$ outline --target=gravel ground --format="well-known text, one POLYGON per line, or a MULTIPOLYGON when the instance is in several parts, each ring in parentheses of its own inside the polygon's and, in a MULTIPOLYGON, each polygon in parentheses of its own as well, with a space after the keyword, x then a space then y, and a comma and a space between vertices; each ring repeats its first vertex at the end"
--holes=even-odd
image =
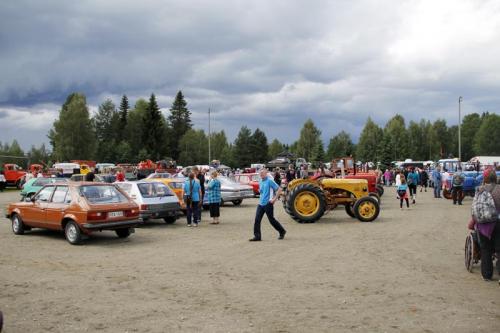
MULTIPOLYGON (((228 204, 221 209, 221 225, 208 225, 208 213, 204 212, 202 226, 187 229, 184 218, 171 225, 156 221, 138 229, 129 239, 118 239, 113 232, 98 233, 80 246, 70 246, 59 232, 35 230, 22 236, 13 235, 3 211, 0 220, 0 306, 5 318, 4 332, 370 332, 496 332, 500 326, 500 288, 498 282, 483 282, 477 265, 472 274, 464 269, 463 250, 471 201, 468 197, 462 206, 454 206, 447 199, 434 199, 431 192, 418 193, 417 204, 400 211, 394 189, 386 189, 379 218, 374 223, 362 223, 347 216, 343 208, 330 212, 315 224, 298 224, 288 217, 280 205, 275 206, 275 214, 288 231, 285 240, 279 240, 265 217, 263 221, 263 242, 250 242, 257 199, 245 200, 239 208, 228 204)), ((0 192, 0 208, 18 198, 18 191, 0 192)))

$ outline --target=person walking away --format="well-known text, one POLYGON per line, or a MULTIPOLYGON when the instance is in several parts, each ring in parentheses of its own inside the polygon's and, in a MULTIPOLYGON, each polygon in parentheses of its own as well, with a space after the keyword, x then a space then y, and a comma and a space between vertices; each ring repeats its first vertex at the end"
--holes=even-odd
POLYGON ((416 193, 417 185, 419 182, 419 178, 418 174, 415 170, 415 168, 411 168, 408 174, 407 181, 407 183, 409 190, 410 195, 412 199, 412 203, 415 204, 416 202, 416 193))
POLYGON ((386 169, 383 175, 384 176, 385 184, 386 186, 390 186, 391 178, 392 175, 390 171, 388 170, 390 169, 386 169))
MULTIPOLYGON (((469 229, 477 229, 480 244, 481 264, 481 272, 482 276, 485 281, 491 281, 493 274, 493 262, 492 258, 494 253, 500 254, 500 223, 499 219, 500 205, 500 185, 497 185, 497 175, 493 169, 486 169, 484 173, 483 185, 479 187, 473 200, 472 207, 472 218, 469 224, 469 229), (481 211, 483 214, 476 214, 481 211)), ((500 260, 497 258, 496 269, 500 276, 500 260)))
POLYGON ((405 177, 401 174, 401 171, 399 170, 396 171, 395 182, 395 186, 397 187, 401 185, 401 177, 405 177))
POLYGON ((444 190, 446 188, 448 181, 450 177, 450 174, 446 168, 443 168, 442 181, 442 189, 444 190))
POLYGON ((93 182, 95 178, 95 174, 91 171, 89 172, 85 175, 85 180, 89 182, 93 182))
POLYGON ((208 204, 209 202, 210 217, 214 220, 212 220, 211 224, 219 224, 220 211, 221 191, 221 182, 217 179, 218 175, 217 171, 213 171, 211 175, 211 179, 207 186, 208 204))
POLYGON ((463 173, 461 168, 458 168, 454 175, 452 177, 452 194, 453 204, 456 205, 458 201, 458 205, 462 205, 463 195, 463 186, 465 179, 465 177, 463 173))
POLYGON ((431 177, 432 175, 432 179, 434 186, 434 198, 441 198, 442 178, 440 166, 437 166, 432 172, 431 177))
POLYGON ((195 175, 192 171, 188 177, 184 184, 184 201, 186 205, 186 210, 187 226, 191 228, 192 222, 195 227, 199 226, 197 218, 200 205, 201 191, 201 187, 198 180, 195 179, 195 175))
POLYGON ((125 180, 125 176, 124 172, 121 171, 123 170, 118 170, 116 174, 116 181, 119 182, 124 182, 125 180))
POLYGON ((405 199, 407 208, 409 208, 409 200, 407 190, 408 190, 408 186, 406 182, 406 178, 402 174, 400 177, 401 184, 397 187, 397 191, 398 197, 400 200, 400 208, 402 211, 403 207, 403 199, 404 201, 405 199))
POLYGON ((427 192, 428 182, 429 177, 427 172, 425 169, 421 169, 419 174, 420 178, 420 186, 421 184, 420 192, 422 192, 422 189, 425 189, 425 192, 427 192))
POLYGON ((260 178, 259 185, 260 193, 259 202, 257 206, 256 214, 254 224, 254 237, 249 240, 252 241, 261 241, 261 222, 264 215, 266 213, 270 223, 279 233, 279 239, 284 239, 286 231, 283 227, 274 217, 274 203, 279 197, 282 191, 281 187, 271 178, 267 176, 267 169, 263 169, 259 172, 260 178))

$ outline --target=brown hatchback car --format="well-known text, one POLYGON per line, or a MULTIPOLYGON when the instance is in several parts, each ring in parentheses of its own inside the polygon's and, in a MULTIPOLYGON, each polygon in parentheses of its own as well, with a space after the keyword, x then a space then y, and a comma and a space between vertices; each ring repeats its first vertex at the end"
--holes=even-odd
POLYGON ((12 229, 15 234, 20 235, 32 228, 43 228, 64 231, 67 241, 72 244, 79 244, 83 238, 95 231, 114 230, 119 238, 126 238, 134 231, 133 227, 143 222, 139 218, 139 208, 130 198, 112 184, 85 182, 70 182, 68 183, 58 183, 46 185, 41 189, 28 201, 9 204, 6 215, 12 222, 12 229))

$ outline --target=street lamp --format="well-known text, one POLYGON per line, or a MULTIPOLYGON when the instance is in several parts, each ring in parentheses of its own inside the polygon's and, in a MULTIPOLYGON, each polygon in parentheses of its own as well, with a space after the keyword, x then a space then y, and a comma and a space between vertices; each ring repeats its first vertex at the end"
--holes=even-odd
POLYGON ((461 156, 461 103, 463 100, 462 96, 460 96, 458 100, 459 111, 459 115, 458 132, 458 142, 459 158, 459 162, 461 162, 462 161, 461 156))

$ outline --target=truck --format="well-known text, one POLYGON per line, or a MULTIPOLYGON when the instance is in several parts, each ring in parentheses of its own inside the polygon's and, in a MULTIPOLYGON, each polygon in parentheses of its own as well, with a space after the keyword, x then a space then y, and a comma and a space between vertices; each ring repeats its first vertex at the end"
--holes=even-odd
POLYGON ((26 173, 23 169, 16 164, 4 164, 3 167, 3 171, 6 181, 6 186, 17 187, 15 188, 21 189, 25 179, 26 173))

